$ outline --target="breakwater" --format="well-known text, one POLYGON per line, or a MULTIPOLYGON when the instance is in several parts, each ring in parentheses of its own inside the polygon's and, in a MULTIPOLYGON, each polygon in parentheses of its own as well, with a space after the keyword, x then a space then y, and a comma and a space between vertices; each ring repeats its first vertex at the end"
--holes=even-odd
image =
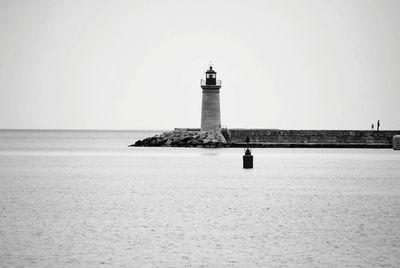
POLYGON ((367 130, 290 130, 268 129, 229 129, 229 140, 230 147, 244 147, 246 138, 249 135, 251 147, 310 147, 333 148, 392 148, 393 136, 400 135, 400 130, 371 131, 367 130))
POLYGON ((223 129, 221 131, 200 131, 200 129, 177 128, 173 131, 170 131, 141 140, 135 142, 132 146, 157 146, 180 147, 205 147, 209 148, 222 147, 246 147, 246 137, 250 139, 249 146, 255 148, 272 147, 295 148, 293 147, 308 148, 393 148, 393 137, 400 134, 400 130, 371 131, 365 130, 290 130, 268 129, 223 129))
POLYGON ((139 140, 129 146, 142 146, 165 147, 201 147, 210 148, 225 147, 229 147, 227 141, 220 131, 201 131, 198 129, 176 129, 173 131, 165 132, 161 134, 146 138, 142 140, 139 140))

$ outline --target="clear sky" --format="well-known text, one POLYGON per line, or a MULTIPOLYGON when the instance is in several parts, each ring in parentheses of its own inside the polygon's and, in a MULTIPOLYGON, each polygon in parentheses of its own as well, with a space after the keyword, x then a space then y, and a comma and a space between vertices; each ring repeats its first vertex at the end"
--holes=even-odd
POLYGON ((222 124, 229 127, 299 129, 367 129, 380 118, 382 129, 400 129, 400 0, 319 0, 201 1, 164 1, 34 0, 0 0, 0 128, 101 129, 171 129, 175 127, 200 127, 201 91, 199 83, 211 60, 217 73, 217 78, 222 79, 221 98, 222 124))

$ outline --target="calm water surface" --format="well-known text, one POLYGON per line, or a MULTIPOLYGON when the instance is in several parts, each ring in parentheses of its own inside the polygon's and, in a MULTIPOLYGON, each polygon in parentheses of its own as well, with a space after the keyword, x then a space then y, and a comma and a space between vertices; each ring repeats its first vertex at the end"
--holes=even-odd
POLYGON ((156 148, 127 148, 135 140, 159 133, 144 131, 23 131, 1 130, 0 135, 0 267, 24 266, 29 267, 79 266, 84 267, 113 266, 138 267, 192 266, 229 267, 356 267, 400 267, 400 152, 391 150, 321 149, 254 149, 255 169, 242 170, 242 149, 156 148))

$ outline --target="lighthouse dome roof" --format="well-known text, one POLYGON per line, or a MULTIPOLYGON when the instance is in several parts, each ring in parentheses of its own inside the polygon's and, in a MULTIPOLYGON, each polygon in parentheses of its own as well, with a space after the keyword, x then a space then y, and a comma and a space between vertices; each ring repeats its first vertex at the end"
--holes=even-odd
POLYGON ((206 73, 216 73, 212 68, 212 66, 210 66, 208 70, 207 69, 206 73))

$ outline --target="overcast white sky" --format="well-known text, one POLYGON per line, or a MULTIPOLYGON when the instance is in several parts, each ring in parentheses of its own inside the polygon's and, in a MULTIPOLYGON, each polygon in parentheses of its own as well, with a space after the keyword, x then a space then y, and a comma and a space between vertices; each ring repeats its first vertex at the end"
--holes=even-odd
POLYGON ((231 127, 297 129, 367 129, 380 118, 383 129, 400 129, 400 1, 378 0, 254 1, 187 1, 124 1, 74 0, 42 1, 0 0, 0 128, 111 129, 171 129, 175 127, 200 127, 201 91, 199 80, 203 77, 209 61, 213 62, 218 79, 222 79, 221 98, 222 124, 231 127))

